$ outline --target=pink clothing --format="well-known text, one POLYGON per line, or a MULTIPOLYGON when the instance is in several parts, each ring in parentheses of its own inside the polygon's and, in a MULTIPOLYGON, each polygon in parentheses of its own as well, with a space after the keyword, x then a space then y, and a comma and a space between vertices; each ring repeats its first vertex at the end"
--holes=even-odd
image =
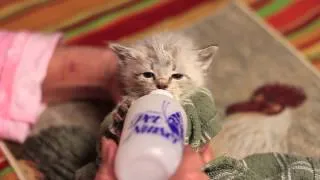
POLYGON ((16 33, 4 31, 0 31, 0 139, 12 140, 21 143, 25 140, 28 135, 31 126, 35 123, 38 116, 44 109, 45 106, 41 103, 41 99, 42 95, 41 88, 42 83, 46 75, 47 67, 54 50, 62 34, 52 34, 50 35, 38 34, 27 32, 18 32, 16 33))

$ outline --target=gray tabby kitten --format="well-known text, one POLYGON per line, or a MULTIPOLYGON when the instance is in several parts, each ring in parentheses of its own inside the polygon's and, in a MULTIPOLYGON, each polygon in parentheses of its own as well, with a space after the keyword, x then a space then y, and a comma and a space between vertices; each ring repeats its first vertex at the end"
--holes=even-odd
POLYGON ((26 141, 23 146, 23 159, 30 160, 35 163, 37 168, 43 175, 45 180, 70 180, 74 179, 74 175, 77 170, 89 162, 94 161, 96 154, 95 148, 97 138, 90 132, 83 128, 75 126, 62 126, 58 127, 51 127, 42 131, 41 131, 39 135, 29 137, 26 141))
POLYGON ((108 46, 119 56, 119 76, 126 95, 135 98, 143 96, 156 89, 165 89, 169 91, 178 98, 185 92, 195 87, 204 85, 204 76, 212 61, 218 49, 218 46, 212 46, 202 49, 198 49, 194 44, 192 40, 182 34, 166 33, 161 33, 128 46, 112 43, 108 46))
MULTIPOLYGON (((147 94, 151 91, 157 89, 167 89, 178 98, 195 87, 204 85, 204 76, 218 48, 214 45, 203 49, 199 49, 195 47, 191 39, 183 35, 170 33, 163 33, 127 46, 113 43, 109 47, 119 56, 119 79, 126 96, 117 108, 113 112, 118 119, 123 119, 125 112, 124 107, 128 108, 131 101, 139 97, 147 94)), ((96 155, 95 149, 96 141, 96 135, 82 127, 87 125, 78 121, 73 123, 66 119, 65 122, 60 122, 58 126, 43 129, 36 135, 31 137, 24 143, 23 148, 22 157, 34 161, 47 180, 64 180, 75 179, 75 172, 81 167, 90 162, 95 161, 96 155)), ((91 179, 82 174, 78 175, 77 179, 91 179)), ((91 176, 96 172, 88 172, 91 176)))
POLYGON ((192 40, 185 35, 172 33, 161 33, 148 38, 137 42, 137 43, 127 46, 115 43, 112 43, 108 46, 118 55, 119 75, 119 80, 124 91, 125 96, 118 106, 113 112, 114 122, 109 131, 116 136, 121 135, 118 129, 122 129, 123 121, 127 111, 132 101, 157 89, 165 89, 172 93, 177 99, 181 99, 186 94, 191 92, 195 87, 204 86, 205 82, 205 76, 218 49, 218 46, 209 46, 203 49, 198 49, 194 44, 192 40))
MULTIPOLYGON (((162 33, 150 37, 129 45, 124 45, 116 43, 110 43, 109 46, 115 53, 118 57, 119 76, 119 80, 125 95, 122 100, 112 112, 113 118, 113 123, 109 128, 101 130, 101 133, 118 141, 121 131, 126 113, 132 101, 157 89, 164 89, 169 91, 178 99, 182 99, 185 94, 190 93, 195 87, 204 86, 206 73, 212 62, 213 58, 218 50, 218 46, 211 46, 201 49, 197 48, 191 39, 184 35, 172 33, 162 33)), ((90 163, 77 171, 76 176, 78 180, 92 179, 95 173, 94 163, 90 163)), ((97 158, 99 164, 100 157, 97 158)))
POLYGON ((72 102, 50 107, 40 116, 39 120, 33 129, 33 132, 30 137, 26 140, 22 146, 15 148, 15 152, 16 157, 28 160, 30 160, 35 163, 37 169, 40 170, 46 180, 73 180, 75 179, 74 175, 77 170, 90 162, 95 161, 97 155, 96 152, 96 142, 99 136, 97 130, 102 119, 112 110, 112 106, 104 102, 94 101, 96 102, 86 102, 72 102))

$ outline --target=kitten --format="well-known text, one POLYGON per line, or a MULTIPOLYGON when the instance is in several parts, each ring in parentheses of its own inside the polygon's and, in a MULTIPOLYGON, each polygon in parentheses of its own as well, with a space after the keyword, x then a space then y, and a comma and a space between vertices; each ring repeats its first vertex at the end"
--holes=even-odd
POLYGON ((96 101, 92 102, 88 101, 75 101, 48 107, 41 115, 37 123, 32 128, 32 132, 30 135, 22 145, 10 143, 10 149, 18 159, 25 159, 34 162, 36 167, 43 175, 45 180, 67 180, 75 179, 74 175, 77 170, 89 162, 95 161, 96 155, 96 141, 100 134, 96 131, 99 129, 101 120, 112 110, 113 106, 105 102, 96 101))
MULTIPOLYGON (((166 89, 172 93, 176 98, 180 99, 182 95, 194 87, 203 86, 206 72, 218 48, 214 45, 203 49, 197 49, 192 40, 185 36, 171 33, 163 33, 127 46, 114 43, 110 44, 110 47, 118 57, 119 75, 119 80, 126 95, 120 105, 112 112, 116 115, 121 114, 123 118, 125 113, 121 113, 124 107, 128 108, 132 100, 147 94, 151 91, 157 89, 166 89)), ((37 166, 45 176, 45 179, 75 179, 75 173, 79 168, 88 163, 95 160, 96 155, 95 153, 96 137, 84 128, 78 126, 78 122, 74 125, 65 126, 66 123, 61 122, 60 126, 44 129, 38 132, 35 136, 29 137, 23 146, 22 157, 29 160, 36 162, 37 166)))
MULTIPOLYGON (((101 133, 108 137, 113 139, 118 143, 126 113, 131 104, 131 102, 140 97, 149 94, 152 90, 161 89, 167 90, 173 94, 178 100, 183 99, 184 94, 188 93, 197 87, 205 85, 205 76, 209 68, 218 49, 218 46, 209 46, 200 50, 195 46, 193 41, 185 35, 173 33, 161 33, 135 43, 130 45, 124 45, 116 43, 110 43, 109 46, 118 57, 118 80, 124 92, 124 96, 119 104, 112 112, 113 120, 113 124, 106 129, 102 129, 101 133)), ((76 176, 78 180, 87 179, 89 175, 93 176, 95 170, 93 163, 91 163, 77 171, 76 176)), ((100 157, 98 152, 97 163, 99 165, 100 157)), ((98 149, 100 149, 100 143, 98 143, 98 149)))
POLYGON ((63 126, 59 127, 51 127, 47 129, 42 131, 37 135, 28 138, 23 146, 23 152, 22 158, 34 162, 37 168, 43 175, 45 180, 71 180, 75 178, 75 172, 80 168, 87 164, 87 163, 95 160, 96 154, 95 148, 97 138, 90 132, 87 130, 78 126, 63 126))
POLYGON ((190 93, 196 87, 204 86, 205 82, 205 76, 218 49, 218 46, 209 46, 200 50, 195 46, 193 41, 185 35, 172 33, 161 33, 148 38, 137 42, 137 43, 127 46, 115 43, 108 44, 109 46, 115 53, 118 57, 119 75, 119 80, 124 92, 124 96, 122 101, 112 113, 114 121, 109 130, 113 134, 117 136, 120 135, 126 113, 132 101, 157 89, 169 90, 177 100, 182 99, 184 94, 190 93))
POLYGON ((180 98, 182 94, 195 87, 202 86, 204 85, 204 76, 208 69, 218 48, 217 46, 212 46, 202 49, 197 49, 192 40, 182 34, 166 33, 162 33, 128 46, 112 43, 108 46, 118 55, 119 63, 119 79, 124 91, 125 95, 133 98, 137 98, 147 94, 156 89, 165 89, 171 92, 176 98, 180 98))

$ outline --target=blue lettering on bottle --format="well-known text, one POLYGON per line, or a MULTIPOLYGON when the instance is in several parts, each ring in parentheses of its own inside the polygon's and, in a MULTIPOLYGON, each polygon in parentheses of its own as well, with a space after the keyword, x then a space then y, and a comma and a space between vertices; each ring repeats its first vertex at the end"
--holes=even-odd
POLYGON ((182 116, 180 112, 175 112, 177 113, 174 113, 168 117, 167 121, 168 125, 172 132, 173 133, 177 136, 179 137, 183 135, 183 129, 181 125, 181 120, 182 116))
POLYGON ((162 137, 170 141, 174 144, 178 142, 183 141, 184 137, 183 136, 184 134, 182 122, 182 116, 181 112, 175 112, 167 116, 166 111, 167 106, 168 108, 168 102, 164 101, 163 103, 164 105, 161 113, 157 112, 151 111, 144 112, 136 116, 136 120, 131 124, 131 127, 136 134, 148 134, 157 135, 162 137), (164 120, 168 126, 166 127, 162 127, 163 124, 159 121, 164 120))
POLYGON ((160 131, 162 136, 168 139, 169 139, 170 135, 171 135, 170 132, 166 132, 164 128, 161 128, 160 131))

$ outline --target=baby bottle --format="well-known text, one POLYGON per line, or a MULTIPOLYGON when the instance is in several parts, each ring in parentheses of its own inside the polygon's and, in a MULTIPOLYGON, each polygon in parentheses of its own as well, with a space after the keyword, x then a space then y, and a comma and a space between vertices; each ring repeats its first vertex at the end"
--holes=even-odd
POLYGON ((167 91, 159 89, 134 101, 128 111, 125 121, 124 126, 120 140, 115 162, 115 171, 116 175, 119 180, 167 180, 174 174, 182 159, 184 146, 184 141, 187 125, 187 119, 185 111, 178 101, 174 99, 172 95, 167 91))

